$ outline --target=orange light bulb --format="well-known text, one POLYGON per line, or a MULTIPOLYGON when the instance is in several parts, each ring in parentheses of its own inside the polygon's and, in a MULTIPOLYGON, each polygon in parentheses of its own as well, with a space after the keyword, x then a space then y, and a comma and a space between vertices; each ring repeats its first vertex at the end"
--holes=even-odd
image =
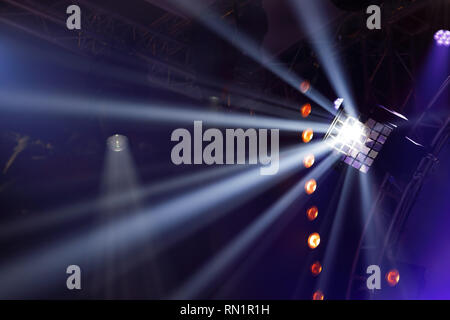
POLYGON ((302 139, 304 143, 307 143, 311 141, 313 137, 314 133, 312 129, 307 129, 302 132, 302 139))
POLYGON ((308 168, 309 168, 314 164, 315 160, 315 159, 314 155, 310 154, 311 155, 307 155, 304 159, 304 163, 303 161, 305 167, 308 168))
POLYGON ((304 104, 301 108, 301 113, 303 118, 305 118, 309 116, 311 112, 312 108, 310 104, 308 103, 306 104, 304 104))
POLYGON ((318 214, 318 208, 315 206, 310 207, 307 211, 307 218, 311 221, 315 220, 317 218, 318 214))
POLYGON ((391 269, 386 275, 386 280, 389 285, 389 286, 393 287, 397 285, 400 279, 400 275, 398 270, 394 269, 391 269))
POLYGON ((305 80, 301 82, 300 87, 300 91, 303 93, 305 93, 309 91, 310 87, 310 82, 307 80, 305 80))
POLYGON ((320 243, 320 235, 317 233, 312 233, 308 238, 308 246, 312 249, 314 249, 318 247, 320 243))
POLYGON ((314 293, 312 299, 313 300, 324 300, 324 294, 319 290, 315 292, 314 293))
POLYGON ((313 178, 305 183, 305 190, 308 195, 309 195, 315 192, 316 188, 317 188, 317 184, 315 180, 313 178))
POLYGON ((322 266, 319 261, 317 261, 313 263, 310 268, 311 272, 313 276, 318 276, 321 272, 322 270, 322 266))

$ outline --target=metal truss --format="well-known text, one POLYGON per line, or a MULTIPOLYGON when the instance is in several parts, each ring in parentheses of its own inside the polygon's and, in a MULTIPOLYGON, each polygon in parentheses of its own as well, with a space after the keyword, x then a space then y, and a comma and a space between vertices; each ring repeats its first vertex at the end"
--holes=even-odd
POLYGON ((186 21, 181 18, 166 14, 162 18, 152 22, 149 26, 144 26, 118 14, 113 13, 86 0, 49 0, 44 3, 36 1, 24 0, 5 0, 0 3, 0 22, 21 30, 32 35, 66 49, 74 53, 94 57, 107 57, 121 54, 137 58, 147 64, 152 84, 161 85, 169 89, 173 86, 191 86, 195 77, 188 64, 189 60, 189 47, 183 40, 183 31, 186 21), (73 4, 79 5, 82 11, 82 30, 68 30, 66 26, 66 8, 73 4), (173 22, 177 22, 174 26, 173 22))
MULTIPOLYGON (((358 297, 358 291, 362 294, 367 294, 364 272, 361 268, 364 264, 364 256, 370 256, 379 266, 384 261, 395 262, 401 237, 405 229, 410 213, 425 180, 438 161, 438 154, 450 136, 450 117, 442 119, 434 117, 430 109, 449 84, 449 77, 443 84, 437 94, 430 102, 426 109, 413 126, 408 135, 417 141, 431 141, 427 146, 428 152, 420 161, 410 181, 396 181, 390 173, 386 173, 368 217, 355 253, 347 290, 346 298, 358 297), (369 238, 370 231, 377 235, 375 240, 369 238)), ((403 44, 396 47, 392 45, 394 39, 378 44, 369 38, 362 39, 365 72, 367 81, 365 85, 366 90, 364 99, 367 103, 393 100, 398 103, 397 111, 402 111, 412 102, 416 95, 415 91, 416 85, 413 75, 415 71, 415 58, 412 53, 414 48, 413 35, 417 35, 430 29, 431 25, 417 17, 415 13, 430 15, 435 8, 429 6, 422 10, 424 2, 416 1, 411 3, 407 20, 414 20, 414 24, 406 22, 389 25, 386 31, 388 37, 395 37, 397 43, 403 44), (388 68, 391 80, 387 91, 377 88, 378 82, 374 80, 382 67, 388 68), (405 97, 398 97, 400 87, 395 80, 400 78, 407 79, 411 88, 405 97), (393 64, 400 66, 393 71, 393 64), (369 66, 375 66, 370 73, 369 66), (407 28, 406 25, 413 25, 413 28, 407 28)))
MULTIPOLYGON (((398 84, 395 79, 406 79, 407 85, 412 85, 414 81, 412 76, 415 64, 412 53, 415 47, 411 36, 421 34, 430 28, 429 23, 418 17, 417 13, 431 10, 428 0, 395 0, 391 6, 382 9, 385 17, 381 31, 368 30, 365 26, 365 13, 344 13, 329 24, 328 29, 334 30, 332 47, 334 55, 343 55, 351 50, 360 53, 358 58, 351 61, 346 69, 363 66, 364 75, 364 90, 362 103, 368 106, 368 103, 388 101, 392 103, 392 97, 397 101, 398 111, 402 111, 415 95, 412 88, 405 97, 398 97, 399 88, 404 88, 405 84, 398 84), (390 73, 389 90, 387 91, 377 87, 377 77, 382 68, 388 69, 390 73), (358 21, 362 24, 355 32, 347 33, 342 31, 353 21, 358 21), (401 68, 393 69, 393 65, 400 65, 401 68), (390 45, 394 42, 398 43, 398 46, 390 45), (413 28, 407 27, 413 23, 413 28)), ((290 70, 301 74, 308 70, 316 75, 321 65, 315 58, 313 52, 308 52, 308 44, 307 39, 302 39, 287 50, 283 55, 290 56, 291 60, 290 70)), ((284 96, 288 99, 298 98, 297 90, 290 87, 275 77, 270 80, 270 90, 284 96)))
POLYGON ((374 256, 379 266, 384 260, 395 261, 399 243, 412 208, 427 176, 431 173, 438 160, 438 155, 450 137, 450 116, 441 120, 433 116, 430 110, 439 97, 450 84, 450 76, 444 82, 436 95, 431 101, 426 109, 413 126, 410 136, 418 138, 428 136, 431 128, 433 132, 427 153, 420 161, 410 181, 405 184, 394 180, 390 173, 386 173, 368 217, 355 253, 346 294, 347 299, 353 298, 359 287, 361 292, 367 292, 365 285, 365 278, 357 269, 361 265, 364 254, 374 256), (370 247, 363 247, 370 231, 377 230, 373 233, 380 235, 379 239, 374 243, 373 239, 370 247), (388 208, 393 208, 393 210, 384 211, 388 208))
MULTIPOLYGON (((144 26, 103 6, 99 6, 88 0, 47 0, 43 1, 21 0, 4 0, 0 5, 0 22, 18 29, 80 55, 92 57, 114 57, 119 55, 136 58, 147 66, 148 84, 166 89, 196 99, 203 99, 207 95, 215 96, 220 95, 220 89, 215 90, 205 89, 202 83, 191 66, 190 47, 186 40, 191 20, 172 13, 167 12, 144 26), (73 4, 79 5, 82 11, 82 30, 67 30, 66 23, 67 16, 66 8, 73 4)), ((231 1, 218 1, 212 4, 218 6, 224 18, 232 14, 234 8, 231 1)))

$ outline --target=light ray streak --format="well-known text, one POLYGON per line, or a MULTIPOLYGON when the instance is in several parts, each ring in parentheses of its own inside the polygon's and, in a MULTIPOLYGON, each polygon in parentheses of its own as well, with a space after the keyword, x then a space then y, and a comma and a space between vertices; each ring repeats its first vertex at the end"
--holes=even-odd
MULTIPOLYGON (((368 174, 359 174, 359 182, 361 193, 361 198, 362 228, 365 233, 365 244, 371 246, 376 246, 376 233, 375 226, 379 223, 370 223, 370 219, 378 219, 377 215, 371 215, 373 205, 374 205, 374 188, 371 172, 366 173, 368 174), (367 231, 365 226, 367 222, 367 231)), ((373 252, 370 250, 364 250, 366 262, 367 267, 375 262, 375 253, 369 256, 369 252, 373 252)))
POLYGON ((343 229, 343 221, 349 205, 350 191, 352 184, 356 174, 360 173, 352 168, 346 168, 346 171, 343 185, 335 214, 332 220, 331 228, 330 232, 326 235, 327 239, 327 246, 326 246, 323 258, 323 263, 324 269, 321 274, 316 289, 319 290, 325 290, 330 278, 330 274, 333 269, 332 265, 338 252, 339 234, 343 229))
POLYGON ((290 120, 264 116, 249 116, 241 114, 232 114, 220 112, 209 112, 202 110, 188 109, 180 106, 176 106, 161 102, 144 103, 109 100, 101 98, 88 98, 78 97, 74 98, 72 94, 35 93, 27 92, 0 91, 0 103, 3 107, 8 106, 8 111, 19 112, 48 112, 57 115, 77 116, 81 117, 88 116, 100 116, 132 121, 177 123, 186 122, 192 123, 197 120, 202 120, 208 124, 223 127, 237 128, 240 126, 244 128, 260 128, 277 129, 289 131, 299 131, 311 127, 314 131, 325 133, 329 125, 324 123, 305 121, 290 120))
MULTIPOLYGON (((231 202, 228 202, 226 206, 216 206, 214 209, 214 215, 203 215, 198 217, 192 222, 188 224, 183 224, 183 227, 176 230, 176 232, 170 233, 168 232, 161 236, 154 245, 151 252, 146 252, 141 255, 136 255, 133 261, 129 261, 126 270, 130 270, 136 265, 150 259, 154 255, 179 242, 195 232, 199 229, 213 222, 221 217, 226 213, 249 201, 250 199, 278 183, 288 175, 292 173, 291 165, 296 165, 298 161, 291 161, 289 153, 292 153, 287 151, 283 157, 287 158, 283 165, 284 169, 282 170, 281 175, 257 182, 257 180, 253 181, 252 173, 244 173, 240 175, 245 183, 252 183, 248 185, 244 195, 238 192, 231 202), (249 179, 245 178, 246 175, 249 179)), ((321 157, 324 153, 329 152, 329 147, 320 142, 313 145, 301 148, 301 153, 295 156, 301 158, 310 153, 314 153, 317 157, 321 157)), ((233 185, 239 189, 237 191, 241 190, 241 183, 233 185)), ((231 197, 228 195, 224 194, 224 196, 231 197)))
POLYGON ((159 195, 165 193, 180 190, 202 182, 206 183, 213 178, 218 179, 244 169, 240 165, 235 165, 208 169, 198 173, 190 174, 161 181, 144 187, 140 187, 136 190, 117 192, 110 195, 106 195, 94 200, 87 200, 74 204, 54 209, 47 213, 43 212, 26 218, 26 220, 19 220, 0 225, 0 238, 7 238, 18 234, 23 235, 33 231, 51 227, 63 223, 72 222, 91 214, 106 206, 115 206, 126 205, 135 198, 142 199, 159 195))
MULTIPOLYGON (((204 25, 256 61, 276 75, 294 88, 299 90, 300 83, 304 80, 278 63, 269 62, 269 54, 257 46, 254 41, 244 34, 238 32, 225 23, 221 23, 221 17, 202 7, 198 1, 194 0, 189 1, 177 0, 168 0, 182 10, 193 16, 204 25)), ((335 114, 335 110, 332 107, 332 102, 327 99, 316 90, 312 88, 303 94, 332 114, 335 114)))
MULTIPOLYGON (((280 170, 276 176, 260 176, 258 167, 240 174, 206 186, 139 212, 119 219, 103 227, 92 230, 85 230, 58 243, 39 248, 29 253, 7 262, 0 266, 0 297, 19 297, 32 296, 45 286, 49 286, 53 276, 69 265, 79 261, 93 260, 101 252, 106 251, 105 245, 110 246, 126 245, 128 247, 135 246, 144 240, 157 239, 172 231, 177 231, 170 234, 186 232, 195 227, 196 223, 208 222, 217 217, 205 215, 213 208, 223 206, 230 210, 241 201, 248 199, 246 193, 256 193, 266 189, 297 169, 301 168, 301 162, 305 154, 312 151, 307 148, 295 148, 281 155, 280 170), (109 231, 116 236, 106 245, 103 240, 107 236, 109 231)), ((314 147, 324 152, 329 149, 324 143, 320 143, 314 147)))
POLYGON ((299 23, 306 31, 310 42, 314 48, 319 59, 330 82, 338 96, 343 98, 348 112, 354 116, 356 115, 356 109, 353 97, 346 78, 340 63, 337 59, 332 46, 333 40, 328 32, 326 24, 328 20, 323 14, 326 10, 321 7, 320 1, 302 0, 289 0, 295 12, 299 23))
POLYGON ((289 207, 304 191, 305 182, 312 178, 319 179, 319 177, 327 171, 338 158, 335 154, 331 154, 287 193, 266 211, 254 222, 237 236, 236 238, 209 262, 200 269, 192 278, 173 294, 172 299, 188 299, 196 297, 203 290, 216 278, 263 234, 276 220, 281 218, 283 214, 289 207))
MULTIPOLYGON (((213 96, 220 97, 223 93, 224 86, 226 85, 228 93, 232 94, 232 100, 231 104, 236 107, 247 109, 252 109, 270 114, 281 116, 298 116, 299 104, 291 101, 287 101, 280 97, 273 97, 262 94, 254 90, 247 88, 244 89, 238 86, 227 83, 222 83, 218 80, 204 77, 197 75, 195 82, 202 87, 199 92, 192 92, 182 87, 175 87, 163 81, 159 82, 151 78, 156 84, 166 89, 191 98, 198 99, 201 97, 213 96), (244 102, 246 97, 248 101, 253 101, 251 106, 244 102)), ((330 114, 325 113, 325 116, 330 114)))
MULTIPOLYGON (((114 145, 108 145, 105 156, 105 161, 102 178, 102 193, 111 196, 119 193, 122 191, 126 191, 130 194, 129 201, 118 204, 105 203, 96 213, 95 218, 99 219, 102 226, 112 221, 118 215, 124 214, 127 211, 135 211, 142 207, 142 199, 138 195, 138 189, 139 181, 132 155, 127 140, 122 141, 121 150, 113 149, 114 145)), ((129 287, 126 281, 121 280, 116 282, 110 281, 113 274, 123 269, 125 259, 121 259, 116 253, 127 249, 121 243, 118 247, 107 245, 114 237, 114 232, 106 232, 107 237, 104 240, 105 244, 103 246, 106 250, 99 253, 97 261, 93 262, 96 265, 106 264, 107 268, 99 268, 97 277, 105 279, 107 285, 104 292, 107 299, 113 298, 114 288, 120 288, 120 296, 127 296, 129 287)))
MULTIPOLYGON (((297 118, 299 114, 302 103, 299 102, 295 103, 291 101, 287 101, 280 97, 278 98, 265 96, 253 90, 245 88, 245 90, 236 86, 228 86, 227 87, 228 92, 232 93, 231 100, 231 105, 238 107, 262 112, 276 116, 289 118, 292 117, 297 118)), ((212 80, 208 83, 203 84, 210 87, 214 84, 215 88, 208 91, 208 96, 220 96, 223 92, 223 85, 220 87, 218 83, 212 80)), ((312 116, 320 116, 328 120, 333 118, 329 113, 325 112, 321 109, 317 110, 313 110, 312 116)), ((181 95, 184 91, 180 89, 181 95)))
MULTIPOLYGON (((228 292, 232 292, 234 290, 235 286, 249 270, 249 269, 253 267, 259 257, 267 250, 270 245, 289 224, 294 217, 296 216, 292 216, 282 220, 276 227, 271 229, 269 233, 265 234, 264 238, 259 242, 257 248, 253 249, 251 253, 245 257, 243 261, 241 260, 238 268, 235 273, 231 276, 220 290, 218 294, 220 300, 223 296, 227 297, 228 292)), ((304 278, 306 274, 310 276, 309 268, 305 268, 302 272, 300 277, 298 283, 301 283, 304 278)), ((331 174, 331 170, 329 170, 321 175, 321 180, 324 182, 330 172, 331 174)), ((297 294, 297 290, 299 285, 298 284, 292 299, 296 299, 297 294)), ((303 206, 299 203, 299 207, 303 206)), ((321 184, 319 181, 319 185, 321 184)))
MULTIPOLYGON (((162 79, 148 72, 138 71, 131 67, 118 66, 110 63, 100 64, 96 61, 94 66, 79 59, 76 60, 72 59, 70 64, 67 63, 67 59, 51 52, 45 52, 45 56, 47 60, 57 64, 58 67, 62 65, 65 68, 86 74, 94 73, 96 75, 142 86, 148 86, 149 82, 153 83, 170 91, 175 92, 187 97, 199 99, 200 92, 188 90, 184 88, 167 84, 166 79, 162 79), (147 76, 148 81, 142 80, 147 76)), ((275 116, 277 111, 290 110, 297 111, 298 107, 294 102, 284 101, 278 98, 266 96, 255 91, 252 92, 248 89, 243 89, 237 86, 228 86, 228 90, 233 93, 251 97, 255 99, 267 109, 271 108, 275 116)), ((209 79, 196 75, 195 82, 201 86, 201 90, 209 92, 209 95, 220 95, 225 84, 213 79, 209 79)), ((235 102, 232 105, 243 108, 247 106, 235 102)), ((176 68, 178 73, 183 73, 182 69, 176 68)), ((194 75, 187 73, 186 76, 194 77, 194 75)), ((145 68, 145 64, 141 67, 145 68)))

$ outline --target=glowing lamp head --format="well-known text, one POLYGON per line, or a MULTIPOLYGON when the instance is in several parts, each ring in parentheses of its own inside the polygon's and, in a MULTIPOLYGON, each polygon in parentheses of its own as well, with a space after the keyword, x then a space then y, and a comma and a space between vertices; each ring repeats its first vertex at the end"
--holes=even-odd
POLYGON ((384 124, 369 118, 364 124, 356 118, 345 113, 342 107, 341 107, 328 130, 324 138, 325 142, 331 147, 343 155, 341 160, 348 165, 364 173, 368 172, 389 136, 393 132, 394 128, 390 123, 384 124))
POLYGON ((306 104, 304 104, 301 108, 301 114, 303 118, 305 118, 309 116, 311 112, 312 108, 310 104, 308 103, 306 104))
POLYGON ((320 262, 318 261, 317 261, 313 263, 310 268, 311 272, 313 276, 317 276, 321 273, 322 269, 322 266, 320 262))
POLYGON ((312 300, 324 300, 324 294, 319 290, 315 292, 314 293, 312 297, 312 300))
POLYGON ((315 180, 313 178, 305 183, 305 189, 306 193, 310 195, 310 194, 314 193, 317 187, 317 184, 315 180))
POLYGON ((364 134, 363 133, 363 128, 360 122, 356 121, 352 122, 350 121, 346 123, 345 123, 341 130, 339 137, 338 135, 338 140, 342 143, 346 144, 351 143, 354 138, 355 140, 355 137, 359 137, 364 134))
POLYGON ((449 47, 450 45, 450 31, 448 30, 440 30, 435 33, 434 38, 436 42, 439 46, 444 46, 449 47))
POLYGON ((389 286, 393 287, 397 285, 400 279, 400 275, 398 270, 394 269, 391 269, 386 275, 386 280, 389 286))
POLYGON ((316 219, 318 215, 318 208, 315 206, 313 206, 309 208, 306 213, 307 213, 307 216, 308 220, 312 221, 316 219))
POLYGON ((307 129, 302 132, 302 139, 304 143, 307 143, 311 141, 313 137, 314 132, 313 131, 312 129, 307 129))
POLYGON ((308 238, 308 246, 312 249, 314 249, 318 247, 320 243, 320 235, 317 233, 312 233, 308 238))
POLYGON ((307 93, 310 89, 310 82, 307 80, 305 80, 301 82, 300 86, 300 90, 303 94, 307 93))
POLYGON ((315 161, 315 159, 314 155, 310 154, 311 155, 307 155, 304 159, 303 163, 304 163, 305 168, 309 168, 312 167, 315 161))
POLYGON ((115 134, 107 139, 107 144, 110 149, 115 152, 119 152, 123 150, 127 147, 128 143, 128 139, 124 136, 123 135, 115 134))

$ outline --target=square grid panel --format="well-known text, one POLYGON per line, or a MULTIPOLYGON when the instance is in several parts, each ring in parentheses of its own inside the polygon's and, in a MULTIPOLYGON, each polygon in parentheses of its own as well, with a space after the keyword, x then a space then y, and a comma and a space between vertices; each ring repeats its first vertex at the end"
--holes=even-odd
POLYGON ((364 124, 354 117, 348 115, 341 109, 329 129, 324 139, 326 143, 339 152, 343 154, 342 160, 347 164, 359 170, 366 174, 381 150, 387 139, 393 130, 390 126, 383 124, 372 119, 367 120, 364 124))

